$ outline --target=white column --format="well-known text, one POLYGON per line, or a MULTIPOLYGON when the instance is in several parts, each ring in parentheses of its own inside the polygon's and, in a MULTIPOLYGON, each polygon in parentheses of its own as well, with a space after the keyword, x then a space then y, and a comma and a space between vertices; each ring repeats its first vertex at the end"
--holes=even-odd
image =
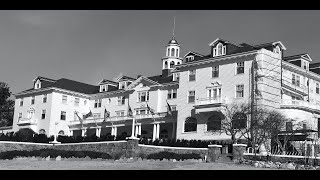
POLYGON ((157 124, 157 128, 156 137, 157 138, 159 139, 160 129, 160 124, 157 124))
POLYGON ((139 136, 139 125, 136 125, 135 128, 135 136, 136 138, 138 134, 139 136))
POLYGON ((157 128, 156 124, 152 124, 154 125, 153 128, 153 142, 156 138, 156 132, 157 128))
POLYGON ((141 126, 143 125, 139 125, 138 132, 140 136, 141 134, 141 126))
POLYGON ((73 136, 73 130, 69 130, 69 136, 73 136))
POLYGON ((135 137, 134 133, 135 135, 135 118, 133 118, 132 127, 132 132, 131 137, 135 137))
POLYGON ((111 135, 114 135, 114 127, 110 127, 112 128, 111 131, 111 135))
POLYGON ((99 137, 100 137, 101 128, 99 127, 97 127, 96 130, 96 136, 99 137))
POLYGON ((82 129, 82 135, 80 136, 84 137, 85 135, 86 129, 82 129))
POLYGON ((117 136, 117 127, 115 125, 114 130, 114 136, 117 136))

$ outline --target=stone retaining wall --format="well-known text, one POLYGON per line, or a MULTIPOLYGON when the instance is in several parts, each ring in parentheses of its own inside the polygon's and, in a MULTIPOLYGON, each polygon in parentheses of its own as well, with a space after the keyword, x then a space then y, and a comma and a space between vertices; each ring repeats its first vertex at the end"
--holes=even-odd
POLYGON ((193 153, 200 154, 200 155, 203 159, 208 153, 208 148, 192 148, 184 147, 186 148, 176 147, 170 147, 162 146, 144 145, 140 144, 138 145, 139 149, 139 153, 145 154, 146 155, 163 151, 172 152, 179 154, 189 154, 193 153))
POLYGON ((114 157, 114 156, 125 157, 135 157, 141 154, 147 155, 153 153, 164 151, 173 152, 179 154, 183 154, 194 153, 199 154, 203 159, 208 153, 208 148, 196 148, 170 147, 160 146, 144 145, 138 144, 138 141, 134 140, 130 140, 126 141, 120 141, 98 142, 79 143, 57 144, 54 145, 50 144, 18 142, 0 141, 0 152, 18 150, 27 150, 29 151, 43 149, 51 149, 71 151, 86 151, 105 152, 109 154, 114 157))

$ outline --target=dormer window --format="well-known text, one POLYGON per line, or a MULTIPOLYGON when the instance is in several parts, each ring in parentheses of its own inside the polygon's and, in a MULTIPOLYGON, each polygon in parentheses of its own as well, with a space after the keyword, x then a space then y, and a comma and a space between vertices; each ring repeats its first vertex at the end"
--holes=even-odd
POLYGON ((308 62, 307 61, 303 61, 303 68, 307 70, 309 69, 308 62))
POLYGON ((281 54, 281 50, 279 46, 276 46, 273 51, 274 53, 281 54))
POLYGON ((194 60, 194 56, 187 56, 186 58, 186 62, 193 61, 194 60))
POLYGON ((36 83, 35 82, 35 87, 33 88, 37 89, 40 89, 41 87, 41 83, 39 79, 38 79, 36 83))
POLYGON ((108 87, 108 85, 106 84, 104 85, 100 85, 100 92, 102 92, 107 91, 108 87))
POLYGON ((173 73, 173 81, 179 81, 179 73, 173 73))
POLYGON ((222 45, 224 44, 219 43, 214 49, 213 47, 213 56, 219 56, 227 54, 226 53, 226 46, 222 45))
POLYGON ((124 80, 123 82, 119 82, 119 89, 124 89, 126 86, 126 82, 124 80))

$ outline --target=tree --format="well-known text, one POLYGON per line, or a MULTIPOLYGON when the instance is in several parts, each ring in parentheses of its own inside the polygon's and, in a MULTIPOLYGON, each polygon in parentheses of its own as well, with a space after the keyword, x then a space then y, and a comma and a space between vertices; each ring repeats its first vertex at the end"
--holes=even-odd
POLYGON ((223 107, 223 111, 224 117, 221 121, 221 129, 220 133, 223 132, 228 135, 231 136, 232 143, 236 143, 238 139, 242 138, 241 137, 241 133, 240 133, 242 128, 246 128, 247 120, 247 115, 250 109, 250 105, 249 107, 248 104, 244 103, 238 103, 234 102, 232 103, 227 105, 223 107))
POLYGON ((7 126, 11 126, 13 123, 14 104, 14 101, 10 99, 9 99, 12 93, 11 92, 9 88, 7 83, 1 82, 0 83, 0 127, 7 126))

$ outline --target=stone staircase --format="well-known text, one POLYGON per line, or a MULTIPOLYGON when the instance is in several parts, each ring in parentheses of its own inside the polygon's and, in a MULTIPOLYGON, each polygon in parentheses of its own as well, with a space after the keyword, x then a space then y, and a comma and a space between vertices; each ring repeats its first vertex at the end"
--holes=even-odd
POLYGON ((223 163, 233 163, 232 159, 231 161, 232 155, 233 154, 221 154, 220 157, 214 162, 223 163))

